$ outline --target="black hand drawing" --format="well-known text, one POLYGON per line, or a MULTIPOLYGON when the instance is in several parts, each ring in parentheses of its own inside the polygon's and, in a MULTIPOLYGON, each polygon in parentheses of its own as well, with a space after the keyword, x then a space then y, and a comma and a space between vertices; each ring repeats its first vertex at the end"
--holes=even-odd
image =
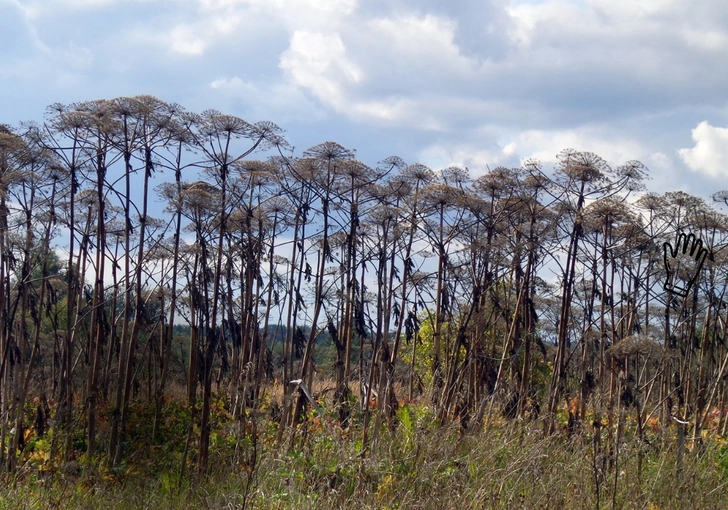
POLYGON ((664 262, 667 273, 667 278, 664 285, 665 290, 686 298, 695 281, 704 262, 708 255, 708 249, 703 246, 703 242, 692 234, 679 233, 674 250, 671 244, 667 242, 663 243, 664 253, 664 262))

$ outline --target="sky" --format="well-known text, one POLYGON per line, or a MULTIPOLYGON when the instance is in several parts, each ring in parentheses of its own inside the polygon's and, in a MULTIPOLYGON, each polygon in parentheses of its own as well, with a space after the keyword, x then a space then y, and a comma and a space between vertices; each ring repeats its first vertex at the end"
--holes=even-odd
POLYGON ((454 0, 450 2, 423 0, 0 0, 0 123, 16 126, 22 121, 41 121, 49 104, 149 94, 197 112, 212 108, 253 122, 267 120, 279 125, 298 154, 319 142, 334 141, 357 151, 357 157, 371 166, 392 155, 438 169, 453 165, 468 167, 474 177, 498 166, 515 167, 532 157, 551 169, 558 153, 567 148, 596 153, 614 166, 637 159, 650 169, 649 191, 660 192, 681 190, 707 198, 716 191, 728 189, 728 2, 717 0, 454 0))

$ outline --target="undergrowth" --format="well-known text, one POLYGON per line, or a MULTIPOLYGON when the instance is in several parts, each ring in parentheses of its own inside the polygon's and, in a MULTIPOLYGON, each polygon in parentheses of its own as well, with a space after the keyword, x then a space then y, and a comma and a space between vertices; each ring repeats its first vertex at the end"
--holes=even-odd
POLYGON ((539 423, 494 420, 477 430, 464 431, 456 424, 440 428, 433 412, 424 404, 403 405, 397 412, 396 423, 383 425, 365 453, 358 419, 346 430, 335 429, 335 436, 312 414, 302 427, 276 443, 277 424, 261 412, 241 422, 232 419, 221 400, 214 407, 210 470, 203 476, 196 473, 193 456, 183 454, 190 411, 174 400, 166 405, 158 439, 151 439, 151 418, 141 404, 127 438, 133 451, 123 464, 111 469, 103 456, 87 460, 80 451, 76 459, 52 462, 46 452, 52 431, 39 438, 31 438, 23 453, 24 465, 14 473, 4 475, 0 510, 101 508, 158 509, 289 509, 314 508, 430 509, 511 508, 556 509, 610 508, 655 510, 672 508, 711 509, 728 508, 728 448, 717 434, 685 450, 678 473, 676 434, 671 429, 651 431, 641 443, 627 426, 621 440, 596 450, 592 427, 569 436, 564 429, 547 435, 539 423), (641 450, 642 468, 638 474, 638 457, 641 450))

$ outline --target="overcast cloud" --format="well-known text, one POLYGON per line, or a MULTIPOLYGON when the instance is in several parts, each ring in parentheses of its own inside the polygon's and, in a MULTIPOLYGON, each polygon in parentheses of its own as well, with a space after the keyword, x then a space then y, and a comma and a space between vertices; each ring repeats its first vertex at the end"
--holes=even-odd
POLYGON ((499 165, 518 166, 523 159, 537 157, 548 167, 563 148, 596 152, 615 166, 636 158, 651 168, 650 190, 661 192, 680 189, 703 196, 728 187, 728 3, 714 1, 636 0, 495 0, 450 2, 403 0, 0 0, 0 33, 4 34, 0 63, 0 122, 16 125, 22 120, 40 120, 48 104, 147 93, 196 111, 213 108, 253 121, 270 120, 283 127, 298 153, 309 146, 331 139, 357 151, 360 158, 371 165, 393 154, 437 168, 453 164, 468 166, 474 175, 499 165))

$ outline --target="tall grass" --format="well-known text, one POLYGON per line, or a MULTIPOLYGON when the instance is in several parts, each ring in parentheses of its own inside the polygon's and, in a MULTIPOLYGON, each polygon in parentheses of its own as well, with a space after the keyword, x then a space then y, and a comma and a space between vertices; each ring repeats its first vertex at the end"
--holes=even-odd
POLYGON ((5 480, 0 509, 14 510, 50 508, 229 509, 244 508, 277 509, 323 508, 420 509, 471 509, 482 508, 571 509, 608 508, 649 510, 679 508, 695 510, 728 508, 728 449, 719 436, 705 442, 701 448, 685 451, 679 476, 676 470, 676 435, 670 431, 652 431, 641 444, 627 425, 620 441, 595 449, 593 429, 569 436, 564 431, 546 436, 536 423, 493 421, 487 429, 463 433, 457 424, 439 428, 435 414, 425 405, 405 405, 397 412, 398 426, 382 428, 376 445, 362 457, 358 426, 354 425, 336 440, 319 421, 309 419, 305 429, 297 430, 297 438, 277 446, 274 441, 275 426, 264 417, 259 418, 258 458, 236 455, 230 445, 220 440, 211 451, 212 468, 208 477, 179 477, 174 449, 160 448, 155 464, 128 465, 114 474, 70 463, 52 472, 22 470, 12 479, 5 480), (642 452, 642 474, 638 476, 638 452, 642 452))

